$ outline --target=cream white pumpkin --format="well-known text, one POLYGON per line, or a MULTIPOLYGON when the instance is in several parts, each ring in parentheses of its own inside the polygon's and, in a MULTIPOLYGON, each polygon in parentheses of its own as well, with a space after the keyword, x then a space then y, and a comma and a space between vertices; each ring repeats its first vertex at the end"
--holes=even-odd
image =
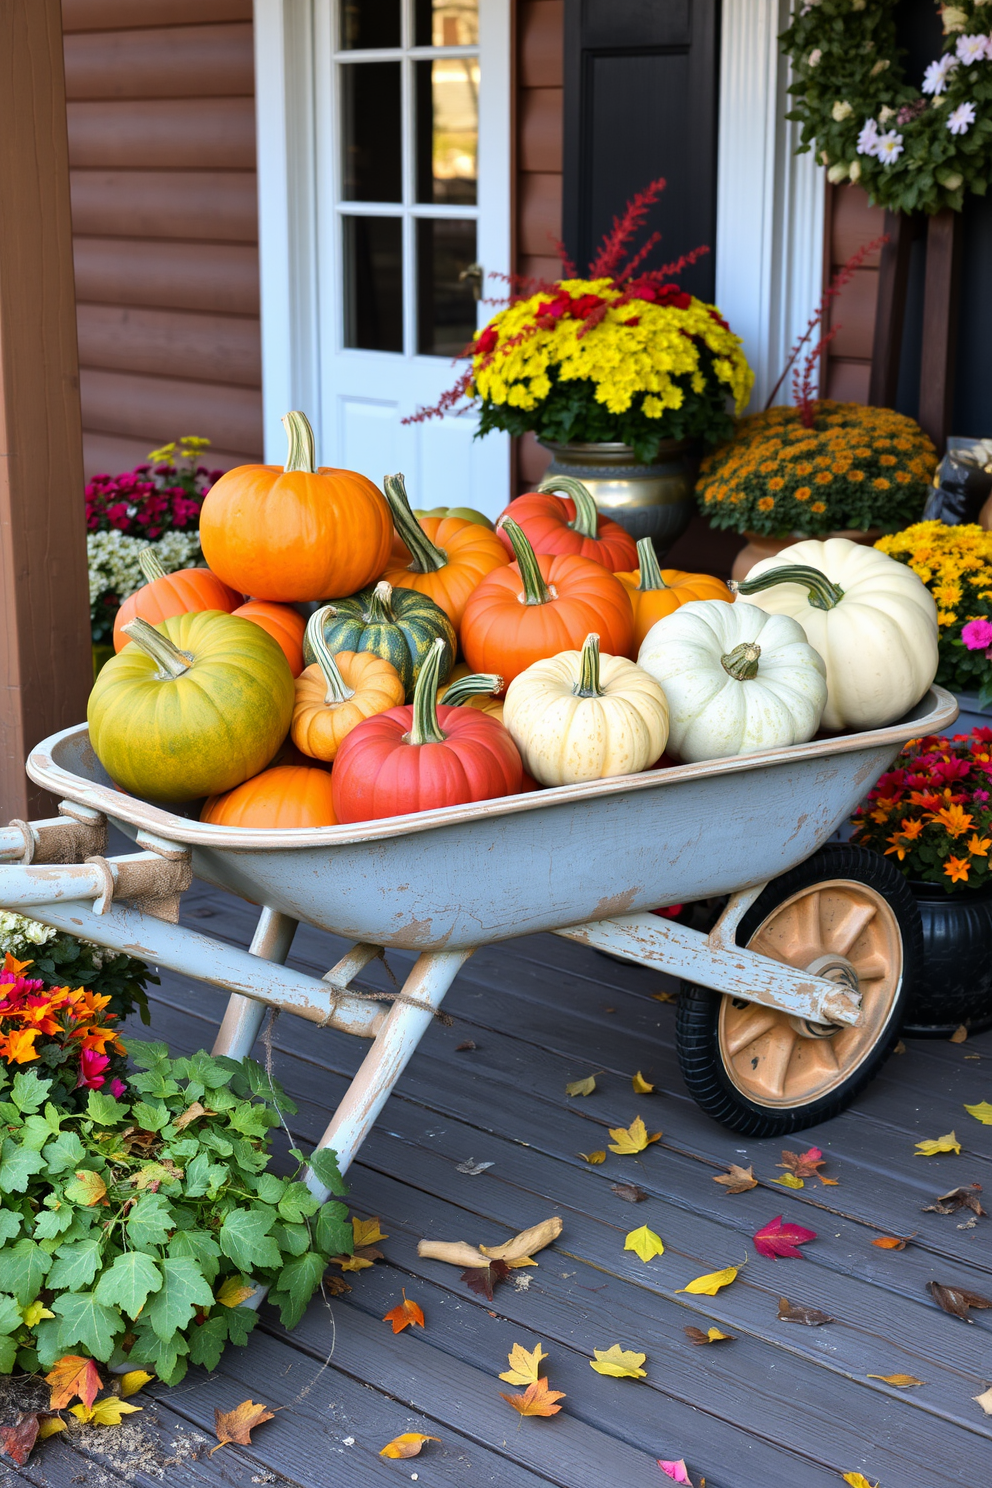
POLYGON ((909 567, 880 552, 842 538, 801 541, 756 564, 738 588, 741 598, 769 613, 789 616, 800 623, 809 642, 825 660, 828 694, 822 725, 830 730, 879 728, 901 717, 921 699, 936 675, 938 622, 935 601, 921 580, 909 567), (796 573, 801 582, 774 582, 771 587, 754 589, 755 580, 764 585, 777 570, 816 570, 827 582, 796 573))
POLYGON ((502 721, 517 745, 528 773, 543 786, 560 785, 637 773, 655 762, 664 752, 668 736, 668 708, 664 691, 653 678, 627 658, 599 653, 597 634, 588 635, 581 651, 567 651, 532 664, 510 682, 505 699, 502 721))
POLYGON ((668 752, 685 763, 737 755, 804 742, 813 736, 819 724, 827 694, 824 665, 797 622, 784 615, 769 615, 752 605, 708 600, 687 603, 652 626, 639 649, 638 664, 664 688, 670 717, 668 752))

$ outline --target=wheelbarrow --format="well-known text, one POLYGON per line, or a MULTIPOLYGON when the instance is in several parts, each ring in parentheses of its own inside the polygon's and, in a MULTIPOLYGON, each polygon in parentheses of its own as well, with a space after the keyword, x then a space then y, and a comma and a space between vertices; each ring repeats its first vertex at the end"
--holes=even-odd
MULTIPOLYGON (((911 737, 939 732, 957 716, 954 698, 935 686, 906 718, 890 727, 751 754, 359 824, 304 830, 249 830, 203 824, 191 807, 167 809, 120 792, 102 769, 82 725, 54 735, 31 752, 27 774, 61 800, 58 818, 0 829, 0 908, 26 912, 46 924, 230 991, 214 1052, 241 1058, 250 1052, 269 1007, 373 1041, 321 1140, 347 1170, 460 969, 476 948, 546 931, 683 979, 676 1025, 679 1057, 689 1092, 715 1120, 751 1136, 785 1134, 838 1114, 870 1080, 893 1048, 923 952, 919 917, 905 878, 884 856, 828 840, 911 737), (248 952, 178 924, 179 902, 194 876, 262 907, 248 952), (300 920, 353 942, 341 960, 319 980, 284 965, 300 920), (388 947, 416 951, 419 956, 392 1005, 352 983, 388 947), (708 935, 652 913, 662 906, 726 896, 726 906, 708 935), (108 820, 135 840, 136 853, 104 855, 108 820)), ((312 1173, 309 1187, 322 1199, 327 1193, 312 1173)))

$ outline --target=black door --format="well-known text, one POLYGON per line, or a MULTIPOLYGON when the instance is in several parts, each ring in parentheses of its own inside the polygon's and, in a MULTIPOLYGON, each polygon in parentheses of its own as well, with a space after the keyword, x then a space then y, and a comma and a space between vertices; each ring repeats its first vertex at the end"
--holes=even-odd
POLYGON ((663 235, 644 267, 657 268, 706 243, 712 252, 677 277, 684 288, 707 300, 713 300, 716 211, 716 160, 719 0, 565 0, 565 58, 563 228, 568 251, 582 274, 603 237, 631 197, 660 175, 668 186, 650 212, 646 227, 663 235))

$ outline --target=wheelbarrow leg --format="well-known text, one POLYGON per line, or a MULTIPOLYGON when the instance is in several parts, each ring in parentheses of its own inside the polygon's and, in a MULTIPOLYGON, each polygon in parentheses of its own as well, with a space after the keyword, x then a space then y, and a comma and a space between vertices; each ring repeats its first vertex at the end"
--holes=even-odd
MULTIPOLYGON (((249 1054, 259 1034, 267 1009, 265 1003, 236 993, 231 995, 212 1051, 216 1055, 225 1055, 238 1060, 249 1054)), ((289 916, 267 907, 262 910, 249 950, 251 954, 268 961, 284 964, 288 956, 299 921, 289 916)))
MULTIPOLYGON (((335 1149, 342 1174, 349 1167, 420 1041, 456 975, 473 952, 469 950, 428 952, 421 955, 403 985, 403 996, 426 1006, 413 1006, 410 1002, 396 1001, 318 1144, 335 1149)), ((323 1202, 329 1197, 329 1190, 311 1172, 306 1180, 311 1192, 323 1202)))

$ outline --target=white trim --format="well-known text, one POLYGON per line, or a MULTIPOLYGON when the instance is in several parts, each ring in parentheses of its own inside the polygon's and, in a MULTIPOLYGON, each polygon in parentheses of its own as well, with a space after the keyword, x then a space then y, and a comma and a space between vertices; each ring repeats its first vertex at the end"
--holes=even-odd
MULTIPOLYGON (((789 106, 787 59, 781 55, 778 37, 789 21, 790 0, 723 0, 720 79, 716 278, 716 302, 734 330, 743 337, 746 354, 756 374, 751 410, 762 407, 786 360, 790 348, 813 313, 822 293, 825 189, 823 170, 810 152, 797 157, 798 127, 783 118, 789 106)), ((790 385, 786 381, 775 402, 790 402, 790 385)))

